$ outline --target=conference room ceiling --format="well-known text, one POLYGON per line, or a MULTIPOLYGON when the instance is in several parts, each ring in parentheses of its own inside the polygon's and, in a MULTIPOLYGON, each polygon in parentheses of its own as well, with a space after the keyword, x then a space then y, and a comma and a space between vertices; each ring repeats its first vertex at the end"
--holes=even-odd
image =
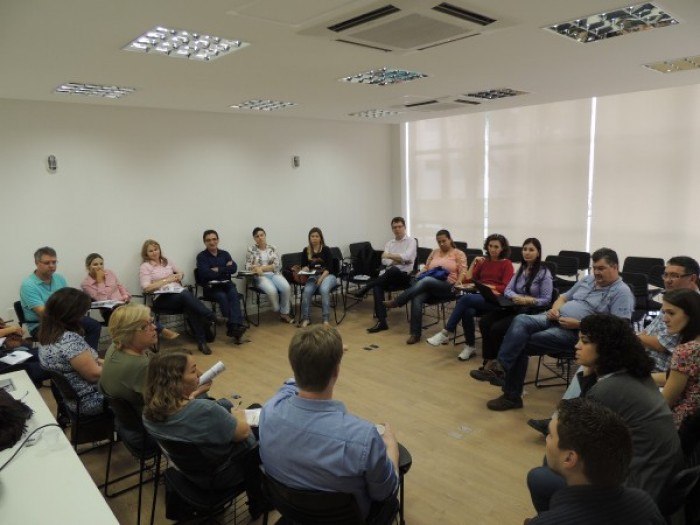
POLYGON ((122 0, 3 0, 0 4, 0 98, 124 107, 151 108, 337 120, 394 123, 552 102, 700 83, 700 69, 664 74, 644 66, 649 63, 700 55, 700 0, 665 0, 653 3, 678 22, 654 30, 631 31, 621 36, 583 43, 546 29, 553 25, 646 2, 615 0, 403 0, 122 0), (175 58, 154 52, 135 52, 122 49, 133 40, 156 27, 172 28, 244 42, 248 45, 210 61, 175 58), (82 96, 55 92, 64 83, 82 83, 135 89, 118 99, 82 96), (426 75, 415 80, 383 85, 367 83, 372 75, 358 78, 352 76, 384 68, 397 71, 386 76, 402 80, 407 71, 426 75), (232 109, 252 100, 294 103, 276 110, 232 109), (327 28, 367 12, 375 12, 375 20, 335 31, 327 28), (512 90, 517 96, 490 99, 478 93, 490 90, 512 90), (361 115, 370 110, 386 116, 372 119, 361 115))

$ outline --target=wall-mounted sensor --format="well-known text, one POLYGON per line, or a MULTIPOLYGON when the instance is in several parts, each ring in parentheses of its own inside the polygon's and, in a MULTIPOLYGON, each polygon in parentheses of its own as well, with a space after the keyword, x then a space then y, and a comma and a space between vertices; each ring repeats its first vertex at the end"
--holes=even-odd
POLYGON ((51 154, 48 158, 48 170, 51 172, 55 172, 57 169, 57 161, 55 156, 51 154))
POLYGON ((293 168, 297 168, 300 167, 300 157, 298 156, 293 156, 292 163, 293 168))

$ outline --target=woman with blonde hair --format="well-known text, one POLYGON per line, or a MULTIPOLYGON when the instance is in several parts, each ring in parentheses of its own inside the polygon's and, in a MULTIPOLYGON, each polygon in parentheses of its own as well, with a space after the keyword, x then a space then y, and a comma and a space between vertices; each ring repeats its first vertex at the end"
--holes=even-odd
POLYGON ((159 242, 152 239, 148 239, 143 243, 141 251, 142 263, 139 270, 140 284, 144 292, 156 294, 153 305, 167 309, 184 312, 190 321, 199 350, 206 355, 212 354, 207 342, 212 341, 214 337, 211 325, 216 321, 216 315, 200 301, 187 289, 182 287, 182 282, 184 275, 174 263, 163 256, 159 242))

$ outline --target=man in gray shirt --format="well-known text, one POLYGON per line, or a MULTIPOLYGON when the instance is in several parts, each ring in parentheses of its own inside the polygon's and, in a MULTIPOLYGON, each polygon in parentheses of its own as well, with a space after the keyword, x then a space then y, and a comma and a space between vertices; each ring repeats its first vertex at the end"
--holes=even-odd
POLYGON ((539 355, 543 354, 556 355, 571 352, 576 342, 581 319, 593 313, 606 313, 630 320, 634 307, 634 297, 630 289, 620 278, 618 257, 614 249, 602 248, 592 253, 593 267, 593 274, 581 279, 567 292, 561 295, 546 313, 535 315, 517 315, 508 330, 499 351, 493 375, 504 377, 503 395, 486 403, 489 410, 500 411, 523 407, 522 392, 528 364, 529 355, 539 355))

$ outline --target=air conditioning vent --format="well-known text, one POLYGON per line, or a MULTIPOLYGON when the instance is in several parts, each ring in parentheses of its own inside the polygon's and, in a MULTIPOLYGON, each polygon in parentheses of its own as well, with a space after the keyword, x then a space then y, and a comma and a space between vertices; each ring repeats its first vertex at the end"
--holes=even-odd
POLYGON ((482 103, 481 102, 469 100, 459 99, 455 99, 454 102, 470 105, 479 105, 482 103))
POLYGON ((339 42, 353 45, 371 49, 379 50, 385 52, 390 52, 393 50, 389 49, 380 47, 359 42, 349 41, 351 40, 340 39, 336 39, 337 42, 339 42))
POLYGON ((472 12, 449 3, 445 2, 433 7, 432 9, 439 12, 465 20, 482 26, 486 26, 497 21, 496 20, 484 15, 472 12))
POLYGON ((406 109, 407 108, 413 108, 415 107, 428 105, 435 104, 439 101, 435 100, 426 100, 428 101, 423 101, 409 104, 405 104, 406 109))
POLYGON ((378 19, 400 11, 400 9, 390 4, 379 8, 359 15, 338 23, 328 26, 328 29, 335 32, 341 32, 346 30, 378 19))

